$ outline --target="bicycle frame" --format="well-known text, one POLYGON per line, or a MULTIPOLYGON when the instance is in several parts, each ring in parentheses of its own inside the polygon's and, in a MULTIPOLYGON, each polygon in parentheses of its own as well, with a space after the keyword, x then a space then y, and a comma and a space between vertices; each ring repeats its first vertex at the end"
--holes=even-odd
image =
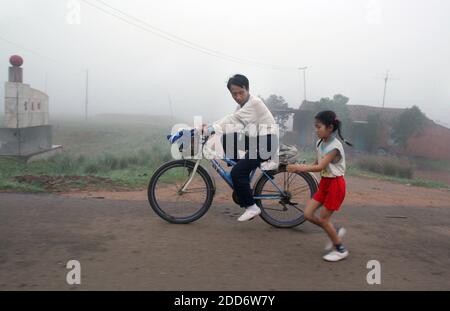
MULTIPOLYGON (((208 160, 210 161, 212 167, 227 184, 231 189, 234 189, 232 180, 231 173, 225 170, 217 159, 208 160)), ((254 196, 254 199, 265 200, 272 200, 281 199, 285 197, 284 191, 280 189, 267 172, 261 169, 262 172, 277 190, 278 190, 279 194, 277 195, 262 195, 254 196)), ((190 183, 193 179, 199 165, 201 159, 197 159, 193 170, 190 176, 186 182, 182 187, 181 192, 185 192, 190 183)), ((237 164, 237 162, 232 160, 225 156, 222 160, 229 165, 233 166, 237 164)), ((257 169, 254 169, 250 174, 250 183, 255 175, 257 169)), ((202 143, 202 149, 208 139, 207 137, 202 143)))
MULTIPOLYGON (((232 189, 234 189, 233 184, 231 177, 231 173, 227 172, 220 164, 216 159, 210 160, 212 166, 220 176, 228 185, 232 189)), ((273 180, 265 171, 261 170, 261 171, 270 181, 279 192, 279 195, 262 195, 254 196, 253 199, 264 200, 272 200, 281 199, 284 195, 284 193, 273 180)), ((222 160, 226 163, 233 166, 238 163, 226 157, 222 160)), ((255 168, 250 174, 250 183, 257 172, 255 168)))
MULTIPOLYGON (((215 171, 216 171, 227 184, 231 189, 234 189, 232 180, 231 173, 225 170, 221 165, 219 161, 215 159, 211 159, 210 162, 215 171)), ((284 193, 273 180, 266 171, 262 170, 262 172, 279 192, 279 195, 262 195, 254 196, 254 200, 255 199, 263 200, 262 199, 268 200, 266 199, 272 200, 281 199, 285 196, 284 193)), ((200 159, 198 159, 194 168, 188 180, 183 187, 181 191, 185 191, 195 174, 200 161, 200 159)), ((226 158, 221 159, 231 166, 237 165, 237 162, 225 157, 226 158)), ((252 180, 256 172, 256 169, 250 173, 250 181, 252 180)))

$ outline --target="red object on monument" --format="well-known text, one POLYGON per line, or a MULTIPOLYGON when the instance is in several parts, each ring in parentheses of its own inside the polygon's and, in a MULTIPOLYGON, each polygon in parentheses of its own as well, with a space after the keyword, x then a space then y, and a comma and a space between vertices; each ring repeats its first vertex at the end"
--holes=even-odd
POLYGON ((22 57, 18 55, 14 55, 12 56, 11 56, 9 60, 11 65, 15 67, 19 67, 23 65, 23 61, 24 62, 22 57))

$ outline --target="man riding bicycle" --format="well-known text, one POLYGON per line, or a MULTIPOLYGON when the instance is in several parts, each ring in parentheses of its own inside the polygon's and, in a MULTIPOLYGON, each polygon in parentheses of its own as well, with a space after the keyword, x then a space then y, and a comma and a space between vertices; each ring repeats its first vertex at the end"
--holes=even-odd
POLYGON ((216 133, 225 133, 234 132, 243 130, 248 137, 249 143, 246 143, 246 152, 244 157, 236 160, 237 164, 232 167, 231 174, 235 193, 238 199, 240 206, 246 209, 244 213, 238 218, 238 221, 248 221, 261 213, 261 209, 255 204, 250 184, 250 173, 255 169, 260 166, 262 162, 270 160, 276 152, 278 148, 278 128, 272 114, 261 99, 249 93, 249 81, 244 75, 236 74, 228 80, 227 87, 233 98, 239 105, 234 113, 227 116, 215 122, 208 126, 203 125, 203 131, 206 136, 216 133))

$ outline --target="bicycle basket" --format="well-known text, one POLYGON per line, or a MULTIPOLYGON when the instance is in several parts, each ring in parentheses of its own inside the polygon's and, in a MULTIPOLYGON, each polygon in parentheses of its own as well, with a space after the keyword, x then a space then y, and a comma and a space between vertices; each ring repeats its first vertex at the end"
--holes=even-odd
POLYGON ((295 146, 291 145, 284 144, 280 144, 279 155, 279 162, 282 166, 283 165, 293 164, 299 161, 299 152, 297 148, 295 146))
POLYGON ((171 144, 178 144, 178 150, 182 158, 191 158, 195 156, 198 152, 200 147, 200 141, 201 137, 198 132, 194 129, 185 129, 179 131, 172 135, 168 135, 167 138, 171 144))

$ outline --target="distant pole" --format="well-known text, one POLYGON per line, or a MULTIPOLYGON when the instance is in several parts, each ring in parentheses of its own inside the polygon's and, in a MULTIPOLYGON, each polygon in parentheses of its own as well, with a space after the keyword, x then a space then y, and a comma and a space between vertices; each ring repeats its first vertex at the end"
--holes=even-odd
POLYGON ((89 70, 86 70, 86 77, 85 94, 85 120, 89 119, 88 118, 88 112, 89 94, 89 70))
POLYGON ((385 82, 384 87, 383 98, 382 107, 384 110, 385 106, 385 102, 386 94, 387 85, 389 78, 389 69, 386 73, 386 75, 384 79, 385 82))
POLYGON ((301 67, 297 68, 299 69, 299 74, 301 79, 301 71, 303 71, 303 86, 304 98, 305 103, 307 99, 306 94, 306 69, 309 67, 301 67))
POLYGON ((48 74, 49 73, 45 72, 45 79, 44 88, 44 92, 47 93, 48 76, 48 74))
POLYGON ((16 83, 16 107, 17 117, 16 124, 17 130, 18 148, 18 154, 21 155, 21 133, 19 117, 19 83, 16 83))
POLYGON ((174 123, 174 114, 173 112, 172 101, 170 93, 168 93, 169 106, 171 115, 171 122, 174 123))

